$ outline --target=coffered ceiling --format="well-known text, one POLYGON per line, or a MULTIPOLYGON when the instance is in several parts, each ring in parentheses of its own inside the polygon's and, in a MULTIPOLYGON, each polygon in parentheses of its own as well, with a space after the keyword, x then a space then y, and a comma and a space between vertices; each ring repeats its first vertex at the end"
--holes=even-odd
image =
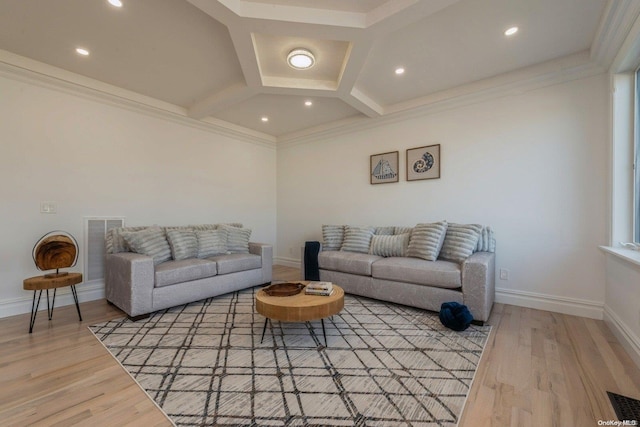
POLYGON ((190 119, 212 122, 266 135, 278 140, 340 125, 350 121, 371 120, 459 95, 459 89, 497 80, 532 66, 574 57, 570 63, 589 64, 606 61, 594 51, 606 49, 606 39, 613 39, 625 12, 639 13, 627 0, 411 0, 122 0, 122 7, 114 7, 106 0, 0 0, 0 63, 28 68, 19 58, 28 58, 66 71, 61 78, 73 81, 81 78, 85 86, 95 82, 123 93, 140 95, 170 105, 190 119), (296 70, 286 63, 287 53, 300 46, 312 51, 317 63, 308 70, 296 70), (504 34, 506 29, 515 25, 520 30, 511 37, 504 34), (82 46, 91 53, 87 56, 77 55, 75 49, 82 46), (399 66, 406 70, 402 75, 394 72, 399 66))

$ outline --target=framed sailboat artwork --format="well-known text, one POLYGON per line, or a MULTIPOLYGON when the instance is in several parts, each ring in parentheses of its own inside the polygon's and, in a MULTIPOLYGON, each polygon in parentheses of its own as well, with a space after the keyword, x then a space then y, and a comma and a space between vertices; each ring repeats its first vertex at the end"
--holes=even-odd
POLYGON ((379 184, 397 182, 399 181, 399 152, 397 151, 384 153, 376 154, 370 156, 370 184, 379 184))

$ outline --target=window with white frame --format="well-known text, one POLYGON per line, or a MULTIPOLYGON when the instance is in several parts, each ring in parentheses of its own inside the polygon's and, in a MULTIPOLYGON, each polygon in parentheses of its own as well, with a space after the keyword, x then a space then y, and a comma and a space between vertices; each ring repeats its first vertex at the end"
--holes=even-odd
POLYGON ((634 234, 633 238, 635 243, 640 243, 640 68, 637 68, 635 74, 635 101, 634 124, 634 162, 633 166, 634 176, 634 190, 633 211, 634 234))

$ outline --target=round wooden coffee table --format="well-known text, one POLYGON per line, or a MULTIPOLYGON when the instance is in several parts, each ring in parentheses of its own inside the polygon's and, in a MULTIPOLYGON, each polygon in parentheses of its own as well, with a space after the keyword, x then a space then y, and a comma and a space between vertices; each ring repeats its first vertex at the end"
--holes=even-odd
MULTIPOLYGON (((309 295, 305 294, 304 289, 299 293, 291 296, 269 296, 262 290, 258 291, 255 298, 256 308, 257 312, 266 317, 262 334, 261 343, 264 338, 267 322, 271 320, 275 320, 287 322, 304 322, 314 320, 321 320, 325 345, 327 344, 326 333, 324 325, 324 318, 329 317, 340 312, 344 306, 344 290, 339 286, 333 284, 334 291, 332 295, 328 296, 309 295)), ((307 285, 310 282, 304 281, 298 282, 307 285)))

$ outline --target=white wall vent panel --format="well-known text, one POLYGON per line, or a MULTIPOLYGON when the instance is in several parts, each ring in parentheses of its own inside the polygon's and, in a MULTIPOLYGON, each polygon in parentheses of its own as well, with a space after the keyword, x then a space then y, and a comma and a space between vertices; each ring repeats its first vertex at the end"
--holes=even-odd
POLYGON ((84 228, 84 281, 85 283, 104 279, 105 241, 105 236, 108 231, 114 228, 124 227, 124 217, 84 217, 84 228))

